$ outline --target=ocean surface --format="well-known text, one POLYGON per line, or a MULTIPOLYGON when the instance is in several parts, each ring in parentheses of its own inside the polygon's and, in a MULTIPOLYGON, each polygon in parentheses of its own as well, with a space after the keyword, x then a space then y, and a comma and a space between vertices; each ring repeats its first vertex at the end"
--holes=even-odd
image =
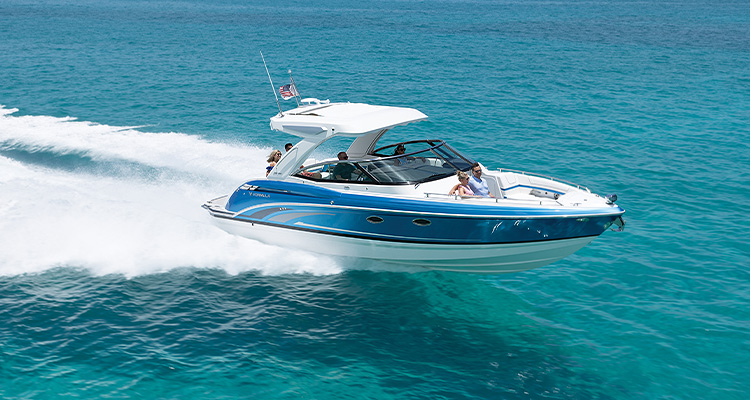
MULTIPOLYGON (((750 234, 750 1, 581 0, 577 1, 495 0, 269 1, 1 0, 0 15, 0 399, 118 398, 171 399, 745 399, 750 398, 750 234), (608 232, 572 256, 540 269, 508 275, 476 275, 405 269, 369 261, 333 258, 234 237, 213 226, 201 204, 264 174, 268 152, 295 138, 269 129, 269 118, 279 111, 259 53, 263 52, 275 87, 288 83, 290 69, 303 97, 419 108, 430 120, 394 130, 386 142, 425 137, 443 139, 490 167, 533 171, 582 184, 601 194, 617 193, 627 221, 625 232, 608 232)), ((343 144, 329 143, 317 151, 320 158, 335 154, 343 144)))

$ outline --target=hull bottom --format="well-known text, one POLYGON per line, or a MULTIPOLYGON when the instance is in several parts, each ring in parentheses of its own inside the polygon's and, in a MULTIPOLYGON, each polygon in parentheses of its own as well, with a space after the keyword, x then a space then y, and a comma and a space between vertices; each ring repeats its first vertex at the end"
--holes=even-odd
POLYGON ((324 234, 230 220, 225 218, 214 218, 216 224, 227 232, 266 243, 287 247, 292 246, 297 249, 336 256, 366 258, 391 263, 444 271, 495 274, 519 272, 547 265, 568 256, 581 249, 596 238, 595 236, 535 242, 496 244, 463 245, 441 244, 426 244, 371 240, 324 234))

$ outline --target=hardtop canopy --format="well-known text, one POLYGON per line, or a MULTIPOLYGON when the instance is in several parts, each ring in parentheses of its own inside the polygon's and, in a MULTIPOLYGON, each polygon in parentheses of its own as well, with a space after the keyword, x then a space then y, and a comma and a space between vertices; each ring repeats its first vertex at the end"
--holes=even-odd
POLYGON ((428 117, 416 109, 400 107, 372 105, 359 103, 335 103, 325 104, 319 101, 311 101, 310 105, 304 105, 275 116, 271 118, 270 123, 271 129, 280 131, 304 138, 316 136, 322 132, 328 131, 330 135, 357 136, 389 129, 393 127, 424 120, 428 117))

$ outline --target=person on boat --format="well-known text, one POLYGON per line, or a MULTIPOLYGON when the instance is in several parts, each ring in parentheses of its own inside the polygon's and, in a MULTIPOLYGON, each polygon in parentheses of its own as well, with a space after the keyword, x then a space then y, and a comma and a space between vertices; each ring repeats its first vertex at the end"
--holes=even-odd
POLYGON ((338 153, 337 157, 339 161, 336 165, 333 170, 333 175, 335 180, 351 180, 351 173, 355 170, 355 166, 346 161, 348 157, 347 153, 342 151, 338 153))
POLYGON ((401 155, 395 159, 395 165, 403 165, 407 163, 408 159, 404 156, 403 155, 405 152, 405 147, 403 144, 399 144, 396 148, 394 152, 394 155, 401 155))
POLYGON ((486 179, 481 179, 482 171, 481 167, 479 163, 474 163, 471 170, 473 175, 469 179, 469 186, 476 195, 484 197, 494 197, 490 192, 486 179))
POLYGON ((400 156, 395 159, 395 165, 404 165, 410 162, 420 161, 423 163, 427 163, 425 157, 420 156, 414 157, 410 157, 404 156, 405 152, 405 147, 403 144, 399 144, 396 148, 394 152, 394 156, 400 156))
POLYGON ((469 180, 468 174, 462 171, 458 171, 457 175, 459 182, 450 190, 449 194, 453 195, 468 196, 475 196, 475 193, 471 189, 468 184, 469 180))
POLYGON ((280 150, 276 149, 278 150, 273 150, 269 155, 266 161, 270 164, 266 168, 266 176, 268 176, 272 170, 281 158, 282 155, 280 150))

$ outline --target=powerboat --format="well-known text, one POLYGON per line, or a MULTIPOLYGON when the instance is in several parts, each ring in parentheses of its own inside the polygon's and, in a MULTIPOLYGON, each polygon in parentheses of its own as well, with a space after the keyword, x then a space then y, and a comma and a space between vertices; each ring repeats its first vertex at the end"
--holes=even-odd
POLYGON ((440 139, 416 140, 380 145, 380 139, 392 128, 425 120, 427 116, 416 109, 355 103, 336 103, 303 98, 297 108, 278 114, 270 119, 271 129, 300 137, 301 141, 283 156, 266 178, 247 181, 230 194, 203 203, 217 225, 228 232, 270 244, 337 256, 363 258, 436 270, 496 274, 522 271, 550 264, 581 249, 609 228, 623 228, 623 209, 616 204, 616 195, 598 196, 585 187, 546 176, 508 169, 490 170, 440 139), (470 175, 478 167, 492 197, 460 195, 454 192, 459 170, 470 175), (315 149, 333 137, 354 138, 343 156, 317 161, 308 159, 315 149))

